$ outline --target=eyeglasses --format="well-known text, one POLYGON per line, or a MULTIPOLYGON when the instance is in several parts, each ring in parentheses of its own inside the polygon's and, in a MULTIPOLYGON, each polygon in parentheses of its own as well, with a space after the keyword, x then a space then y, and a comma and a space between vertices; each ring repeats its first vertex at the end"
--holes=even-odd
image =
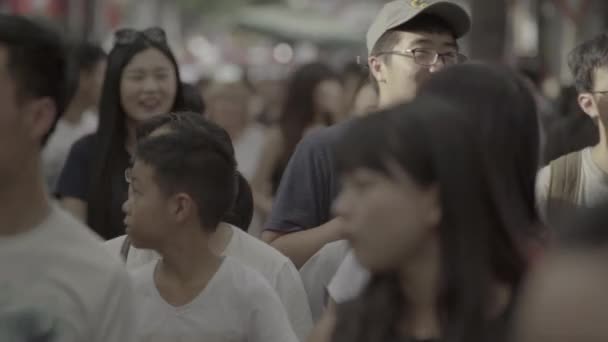
POLYGON ((166 35, 163 29, 157 27, 153 27, 142 31, 131 29, 121 29, 115 32, 115 45, 126 45, 131 44, 141 37, 152 42, 160 44, 166 44, 166 35))
POLYGON ((377 56, 386 55, 395 55, 412 58, 416 64, 427 67, 430 67, 434 65, 441 59, 444 65, 453 65, 465 62, 468 58, 464 55, 456 52, 450 52, 441 54, 434 50, 426 49, 420 49, 412 49, 401 51, 387 51, 376 54, 377 56))

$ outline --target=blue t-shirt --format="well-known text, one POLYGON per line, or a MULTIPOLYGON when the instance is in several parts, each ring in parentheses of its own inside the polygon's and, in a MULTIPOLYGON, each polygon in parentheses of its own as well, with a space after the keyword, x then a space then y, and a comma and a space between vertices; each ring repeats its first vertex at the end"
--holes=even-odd
POLYGON ((335 164, 333 146, 349 125, 350 120, 330 127, 318 129, 305 136, 298 145, 283 174, 274 202, 273 209, 265 226, 267 230, 285 233, 290 233, 317 227, 329 221, 334 217, 331 211, 332 202, 337 197, 339 190, 339 181, 335 164))
MULTIPOLYGON (((58 198, 62 198, 69 197, 79 199, 90 205, 89 196, 89 189, 91 178, 91 169, 93 161, 96 141, 95 134, 91 134, 84 137, 79 140, 72 146, 65 165, 60 176, 56 187, 55 194, 58 198)), ((111 176, 111 183, 110 194, 111 198, 110 205, 107 209, 109 226, 102 229, 94 229, 101 237, 108 240, 125 234, 124 222, 124 214, 122 211, 122 206, 127 199, 128 195, 128 185, 124 176, 124 170, 129 167, 129 158, 125 149, 123 156, 115 156, 123 165, 111 176)))

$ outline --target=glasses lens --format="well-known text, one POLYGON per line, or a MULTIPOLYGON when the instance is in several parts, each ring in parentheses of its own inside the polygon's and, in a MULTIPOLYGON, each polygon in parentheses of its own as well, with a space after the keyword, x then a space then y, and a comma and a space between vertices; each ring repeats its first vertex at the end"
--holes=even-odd
POLYGON ((418 64, 426 66, 430 66, 436 63, 438 54, 434 51, 419 49, 413 51, 414 57, 414 61, 418 64))
POLYGON ((445 65, 452 65, 459 64, 460 62, 460 58, 458 53, 448 53, 441 56, 443 61, 445 65))

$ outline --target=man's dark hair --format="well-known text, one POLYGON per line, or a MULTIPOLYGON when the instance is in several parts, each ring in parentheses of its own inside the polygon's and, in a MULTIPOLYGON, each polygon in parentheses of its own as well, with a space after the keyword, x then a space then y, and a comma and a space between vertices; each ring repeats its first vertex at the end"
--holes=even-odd
POLYGON ((104 61, 107 57, 107 53, 98 45, 94 43, 85 41, 77 43, 72 47, 72 57, 75 61, 75 63, 80 71, 85 71, 89 72, 93 70, 100 62, 104 61))
POLYGON ((594 77, 594 72, 597 68, 604 67, 608 67, 608 33, 603 33, 590 40, 584 42, 576 47, 570 54, 568 60, 569 67, 574 77, 576 89, 580 93, 593 91, 594 77))
POLYGON ((152 135, 138 142, 134 160, 143 162, 154 170, 156 182, 167 197, 180 191, 186 193, 191 197, 198 207, 198 215, 203 228, 207 231, 214 231, 232 207, 236 190, 236 162, 233 155, 207 131, 194 127, 179 125, 168 133, 156 136, 152 135))
POLYGON ((70 66, 69 71, 67 100, 71 101, 77 92, 80 85, 80 76, 81 72, 91 73, 99 63, 107 59, 107 54, 100 46, 90 42, 84 42, 72 43, 69 49, 70 66))
POLYGON ((420 14, 420 15, 411 20, 384 33, 378 40, 371 51, 370 55, 377 55, 383 52, 390 51, 400 42, 400 32, 421 32, 428 33, 449 34, 456 38, 455 30, 442 18, 438 16, 430 14, 420 14))
POLYGON ((50 97, 56 106, 56 117, 49 131, 41 142, 43 146, 55 127, 66 106, 68 94, 68 60, 66 47, 61 35, 49 28, 20 16, 0 14, 0 44, 7 48, 8 54, 7 69, 17 85, 17 94, 19 102, 31 98, 50 97))
POLYGON ((183 86, 183 93, 185 104, 184 110, 192 111, 201 115, 204 115, 206 107, 199 88, 191 84, 183 83, 182 88, 183 86))

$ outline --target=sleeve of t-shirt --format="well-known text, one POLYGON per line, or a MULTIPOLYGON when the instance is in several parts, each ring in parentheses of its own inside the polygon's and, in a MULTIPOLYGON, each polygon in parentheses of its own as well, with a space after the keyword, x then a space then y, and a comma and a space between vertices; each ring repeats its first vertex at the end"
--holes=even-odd
POLYGON ((89 166, 91 161, 92 146, 93 140, 93 136, 86 136, 75 142, 70 151, 68 157, 59 177, 55 191, 55 194, 58 198, 67 197, 77 198, 86 202, 88 197, 89 166))
POLYGON ((318 137, 326 133, 321 130, 304 137, 297 147, 284 172, 273 204, 273 208, 268 221, 264 227, 268 230, 285 233, 290 233, 316 227, 329 221, 331 204, 330 184, 332 175, 331 154, 331 147, 318 137))
POLYGON ((548 194, 550 185, 551 177, 551 166, 546 166, 539 171, 537 175, 536 184, 536 201, 537 209, 542 218, 546 220, 547 210, 547 206, 548 194))
POLYGON ((119 341, 135 341, 135 307, 133 290, 131 282, 129 277, 124 269, 117 269, 112 277, 111 285, 107 289, 106 299, 103 306, 100 310, 98 320, 92 324, 96 327, 96 342, 119 341))
POLYGON ((264 281, 260 281, 255 284, 250 284, 250 294, 249 298, 254 301, 249 323, 249 327, 248 342, 298 342, 298 339, 293 331, 282 304, 274 290, 264 281))
POLYGON ((328 289, 329 294, 334 301, 339 304, 355 299, 362 293, 370 278, 370 274, 364 267, 360 265, 351 250, 347 255, 337 271, 334 277, 330 283, 328 289))
POLYGON ((300 341, 306 341, 313 326, 311 313, 306 292, 299 274, 294 265, 288 259, 285 263, 277 275, 274 288, 277 293, 282 304, 286 312, 294 332, 300 341))

